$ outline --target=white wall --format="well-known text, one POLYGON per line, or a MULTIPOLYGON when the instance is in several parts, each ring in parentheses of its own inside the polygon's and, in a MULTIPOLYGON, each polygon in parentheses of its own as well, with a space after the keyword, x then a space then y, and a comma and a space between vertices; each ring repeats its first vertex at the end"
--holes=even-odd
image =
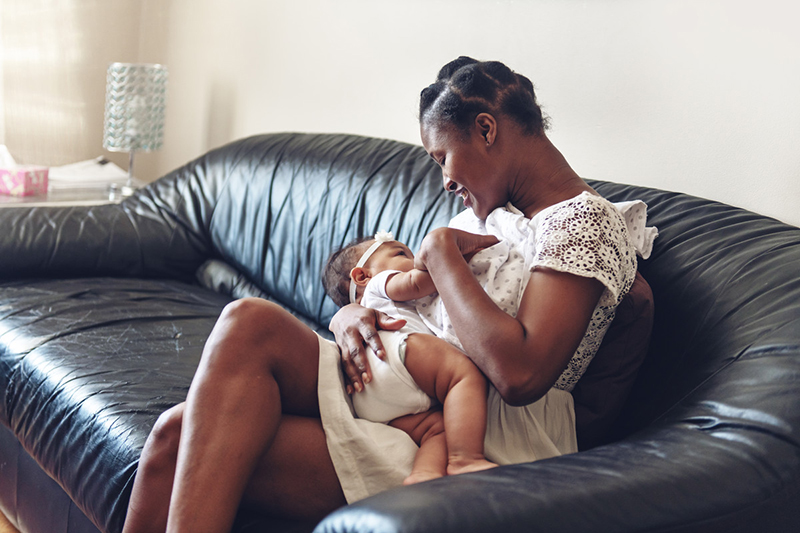
POLYGON ((171 69, 164 150, 157 155, 156 169, 161 174, 227 141, 251 134, 280 131, 346 132, 418 142, 416 111, 418 91, 432 81, 440 65, 463 53, 481 59, 498 59, 534 80, 542 104, 554 123, 550 136, 582 176, 682 191, 747 208, 800 226, 800 32, 796 31, 800 8, 789 0, 170 0, 164 60, 171 69))

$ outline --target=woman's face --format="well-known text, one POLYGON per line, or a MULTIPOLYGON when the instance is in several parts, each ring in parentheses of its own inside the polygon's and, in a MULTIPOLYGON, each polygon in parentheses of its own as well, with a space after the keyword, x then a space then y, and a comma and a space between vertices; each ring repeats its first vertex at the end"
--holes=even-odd
POLYGON ((423 124, 421 128, 421 137, 422 143, 428 153, 442 168, 444 189, 462 197, 464 205, 472 210, 479 219, 485 220, 491 211, 507 203, 507 196, 495 165, 491 164, 487 141, 477 125, 471 128, 467 137, 454 127, 423 124))

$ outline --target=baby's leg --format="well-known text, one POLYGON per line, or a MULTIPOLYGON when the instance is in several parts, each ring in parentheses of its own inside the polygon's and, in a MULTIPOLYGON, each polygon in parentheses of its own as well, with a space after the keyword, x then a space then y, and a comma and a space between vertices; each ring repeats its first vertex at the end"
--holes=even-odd
POLYGON ((414 460, 411 474, 404 481, 405 485, 417 483, 445 476, 447 472, 447 445, 445 439, 444 423, 441 410, 437 408, 425 412, 401 417, 391 421, 390 425, 406 432, 415 442, 419 448, 414 460))
POLYGON ((424 392, 440 401, 444 405, 443 413, 448 456, 447 474, 451 475, 491 468, 497 465, 486 460, 484 456, 484 442, 486 427, 486 414, 487 382, 480 370, 458 349, 435 336, 424 334, 412 334, 407 338, 405 365, 415 381, 424 392))

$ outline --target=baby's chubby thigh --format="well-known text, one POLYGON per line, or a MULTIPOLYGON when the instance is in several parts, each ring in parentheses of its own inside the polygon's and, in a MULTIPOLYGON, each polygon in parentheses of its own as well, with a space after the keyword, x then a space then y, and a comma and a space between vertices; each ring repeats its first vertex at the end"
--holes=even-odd
POLYGON ((402 354, 409 334, 401 332, 378 331, 386 354, 385 359, 380 359, 369 347, 366 351, 372 379, 361 392, 354 393, 351 398, 356 417, 377 422, 386 423, 399 417, 428 410, 431 405, 431 399, 415 382, 402 360, 402 354))
POLYGON ((417 384, 425 393, 443 403, 448 393, 455 384, 460 383, 470 387, 474 387, 476 393, 481 392, 485 397, 486 389, 486 382, 484 376, 469 358, 459 349, 447 342, 431 334, 417 333, 408 336, 405 353, 405 366, 417 384))

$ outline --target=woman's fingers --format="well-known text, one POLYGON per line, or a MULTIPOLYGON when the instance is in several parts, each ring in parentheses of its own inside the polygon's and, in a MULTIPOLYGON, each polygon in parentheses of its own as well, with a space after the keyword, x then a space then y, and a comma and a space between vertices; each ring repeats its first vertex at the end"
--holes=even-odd
POLYGON ((363 388, 364 384, 370 380, 369 366, 366 354, 366 350, 361 327, 355 325, 346 329, 342 337, 340 342, 336 341, 340 349, 342 360, 342 368, 345 379, 345 383, 348 394, 355 392, 360 392, 363 388))
POLYGON ((342 349, 342 360, 343 372, 345 376, 346 388, 349 394, 363 390, 364 383, 369 382, 369 370, 363 346, 359 349, 355 344, 351 344, 352 348, 346 349, 342 349))
POLYGON ((340 350, 342 359, 342 366, 347 393, 360 392, 372 378, 366 352, 368 346, 380 359, 385 358, 385 352, 377 329, 397 330, 406 323, 401 319, 393 319, 384 313, 353 304, 344 307, 333 316, 329 329, 333 332, 340 350))
POLYGON ((348 347, 349 358, 353 364, 349 375, 352 385, 356 392, 363 390, 363 386, 369 383, 372 378, 368 360, 366 350, 371 349, 379 359, 385 359, 385 350, 378 332, 378 328, 389 330, 396 330, 405 325, 405 320, 392 318, 382 312, 371 309, 361 308, 369 313, 362 314, 356 324, 358 334, 351 337, 351 342, 348 347))
MULTIPOLYGON (((378 329, 390 331, 395 331, 405 326, 407 320, 392 317, 380 311, 375 311, 376 325, 378 329)), ((386 356, 380 337, 374 327, 371 332, 367 332, 369 336, 365 335, 364 338, 368 345, 374 352, 379 359, 384 360, 386 356)))

